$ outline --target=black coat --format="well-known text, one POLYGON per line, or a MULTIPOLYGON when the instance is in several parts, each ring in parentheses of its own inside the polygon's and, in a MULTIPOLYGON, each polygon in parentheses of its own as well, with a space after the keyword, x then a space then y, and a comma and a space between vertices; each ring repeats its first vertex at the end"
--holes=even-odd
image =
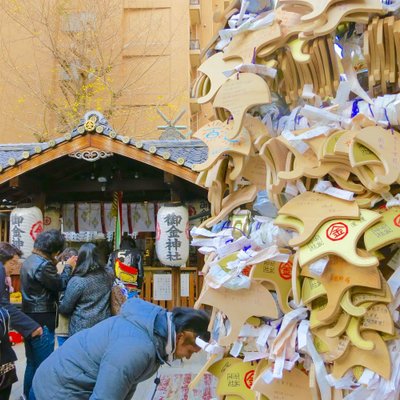
POLYGON ((8 336, 8 331, 9 315, 6 309, 0 306, 0 365, 3 365, 7 363, 16 361, 17 359, 16 355, 14 351, 11 346, 8 336))
POLYGON ((72 267, 66 264, 62 273, 58 275, 56 267, 49 259, 37 254, 32 254, 23 263, 20 274, 21 278, 22 306, 22 310, 27 313, 56 313, 56 309, 58 301, 59 292, 64 291, 71 276, 72 272, 72 267))
POLYGON ((10 296, 9 289, 5 282, 6 276, 4 265, 0 262, 0 306, 7 310, 10 316, 10 322, 11 328, 15 330, 25 337, 29 337, 40 325, 17 308, 14 304, 10 304, 10 296))

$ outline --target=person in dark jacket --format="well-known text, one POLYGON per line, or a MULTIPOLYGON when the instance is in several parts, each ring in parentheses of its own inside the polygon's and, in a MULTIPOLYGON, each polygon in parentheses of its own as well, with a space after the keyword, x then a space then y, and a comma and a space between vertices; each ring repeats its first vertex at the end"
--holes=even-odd
POLYGON ((77 263, 73 275, 68 284, 59 306, 59 312, 66 316, 70 316, 69 327, 69 337, 82 329, 89 328, 101 321, 111 316, 110 303, 110 297, 111 289, 114 278, 114 274, 112 270, 106 270, 104 265, 100 259, 100 255, 96 246, 91 243, 86 243, 81 246, 78 253, 77 263))
POLYGON ((17 381, 16 371, 14 363, 17 359, 16 355, 11 346, 8 336, 8 325, 26 338, 40 337, 42 333, 42 327, 36 322, 30 318, 17 308, 14 304, 10 304, 10 287, 11 283, 10 274, 10 269, 19 270, 21 263, 20 257, 22 253, 18 248, 6 242, 0 242, 0 337, 0 400, 7 400, 10 395, 13 383, 17 381))
POLYGON ((14 363, 17 359, 15 353, 12 348, 8 335, 9 314, 5 308, 0 307, 0 400, 8 400, 10 396, 13 383, 14 383, 18 380, 16 372, 16 368, 14 363))
POLYGON ((32 383, 32 380, 36 370, 44 359, 46 359, 54 350, 54 344, 56 317, 56 310, 59 293, 65 289, 71 276, 76 263, 76 256, 71 257, 67 262, 62 274, 57 274, 56 263, 57 265, 56 257, 62 251, 65 241, 64 237, 58 230, 52 229, 43 232, 38 235, 34 243, 34 248, 32 253, 23 263, 21 270, 22 311, 24 312, 43 327, 43 335, 39 338, 28 339, 24 342, 27 362, 24 379, 24 395, 28 396, 32 383))
POLYGON ((132 298, 125 302, 119 315, 109 318, 90 328, 77 333, 70 338, 41 364, 34 378, 30 400, 57 400, 61 399, 78 400, 94 399, 99 400, 130 400, 139 383, 151 377, 163 363, 176 359, 189 358, 200 350, 195 341, 197 337, 209 341, 208 327, 209 317, 204 311, 187 308, 175 308, 171 313, 160 307, 137 298, 132 298))

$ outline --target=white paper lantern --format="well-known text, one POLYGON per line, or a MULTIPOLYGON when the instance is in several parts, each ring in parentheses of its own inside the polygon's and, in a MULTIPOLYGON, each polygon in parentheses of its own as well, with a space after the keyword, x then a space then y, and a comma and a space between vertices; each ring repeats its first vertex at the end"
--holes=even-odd
POLYGON ((11 212, 10 219, 10 242, 17 247, 24 253, 23 257, 26 258, 32 253, 34 242, 39 234, 43 231, 43 216, 41 210, 36 207, 31 207, 27 208, 16 208, 11 212))
POLYGON ((157 255, 161 263, 167 266, 181 266, 185 264, 189 255, 189 233, 188 212, 187 208, 181 205, 168 205, 168 204, 161 207, 157 214, 156 239, 156 249, 157 255))
POLYGON ((61 224, 60 219, 61 215, 60 214, 60 210, 56 208, 50 208, 45 210, 43 222, 43 226, 44 230, 56 229, 59 230, 61 229, 61 224))

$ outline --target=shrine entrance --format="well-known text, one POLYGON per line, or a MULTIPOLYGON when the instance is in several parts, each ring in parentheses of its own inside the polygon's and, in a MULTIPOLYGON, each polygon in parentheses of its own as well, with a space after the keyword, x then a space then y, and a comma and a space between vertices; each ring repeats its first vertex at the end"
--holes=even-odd
MULTIPOLYGON (((9 241, 9 216, 12 209, 26 205, 35 205, 43 211, 44 229, 54 227, 62 229, 70 245, 77 247, 85 241, 97 242, 105 255, 112 250, 111 246, 114 227, 109 215, 114 192, 121 192, 123 205, 123 231, 135 237, 138 245, 144 256, 145 276, 142 292, 142 298, 168 308, 178 305, 192 306, 200 293, 202 278, 198 273, 202 260, 198 257, 196 249, 192 250, 187 265, 182 268, 166 268, 158 261, 154 249, 155 223, 155 213, 160 204, 178 200, 188 206, 191 222, 197 225, 209 212, 206 190, 195 184, 197 176, 190 168, 191 157, 204 151, 202 144, 197 141, 168 141, 136 142, 129 138, 117 136, 98 120, 91 125, 87 124, 61 139, 43 144, 20 144, 0 146, 0 232, 2 241, 9 241)), ((18 288, 18 275, 14 279, 18 288)))

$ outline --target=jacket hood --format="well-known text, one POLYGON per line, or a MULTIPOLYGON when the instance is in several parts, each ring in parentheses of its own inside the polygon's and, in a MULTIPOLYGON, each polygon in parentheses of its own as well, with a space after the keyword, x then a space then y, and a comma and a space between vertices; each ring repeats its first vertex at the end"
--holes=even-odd
POLYGON ((162 321, 166 320, 166 310, 158 306, 138 298, 133 298, 126 301, 121 308, 120 316, 124 318, 137 327, 144 330, 148 334, 150 338, 153 338, 155 331, 163 337, 167 332, 167 326, 162 321))

